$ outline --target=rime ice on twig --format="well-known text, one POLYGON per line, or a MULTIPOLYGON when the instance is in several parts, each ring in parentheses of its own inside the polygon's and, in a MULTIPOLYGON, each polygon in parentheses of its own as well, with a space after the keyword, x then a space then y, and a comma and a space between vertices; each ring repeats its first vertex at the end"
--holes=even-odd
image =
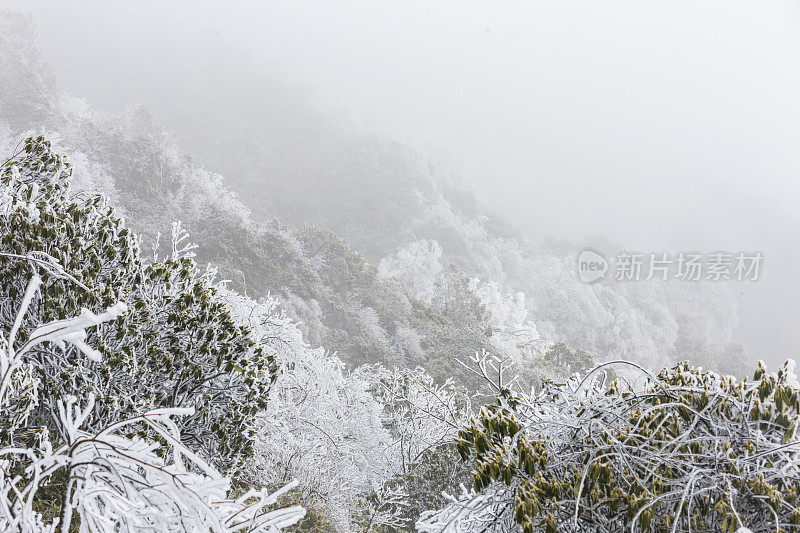
MULTIPOLYGON (((192 414, 192 408, 172 408, 158 409, 111 425, 97 432, 88 432, 81 429, 94 408, 94 395, 82 406, 71 396, 58 401, 58 420, 66 441, 56 449, 44 434, 40 445, 30 448, 10 447, 0 448, 0 530, 55 532, 57 528, 66 533, 73 522, 73 512, 80 516, 81 530, 93 533, 125 531, 208 531, 223 532, 250 531, 273 532, 296 523, 304 516, 305 510, 299 506, 270 510, 280 496, 295 486, 296 481, 273 493, 252 490, 236 499, 227 499, 231 482, 183 444, 172 417, 192 414), (48 524, 34 507, 37 494, 55 473, 67 472, 66 489, 59 516, 48 524), (140 438, 122 436, 132 429, 146 426, 159 436, 172 453, 159 453, 163 445, 140 438)), ((0 408, 18 416, 9 429, 21 426, 27 419, 27 411, 15 411, 18 405, 31 407, 36 401, 27 401, 15 375, 27 363, 24 356, 35 346, 48 341, 63 346, 67 341, 97 363, 102 361, 101 354, 86 344, 86 329, 114 319, 126 311, 124 303, 117 303, 98 315, 84 309, 78 317, 47 323, 35 329, 17 350, 14 346, 24 317, 41 286, 41 278, 34 274, 29 283, 8 337, 0 336, 0 408)))

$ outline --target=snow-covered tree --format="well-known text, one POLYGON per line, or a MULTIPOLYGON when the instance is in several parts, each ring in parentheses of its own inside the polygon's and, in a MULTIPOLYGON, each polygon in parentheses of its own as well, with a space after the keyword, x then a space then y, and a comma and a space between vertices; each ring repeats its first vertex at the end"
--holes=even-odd
POLYGON ((292 478, 297 478, 300 500, 311 509, 311 517, 340 531, 378 531, 385 527, 400 528, 410 525, 419 513, 438 501, 441 490, 449 487, 454 477, 463 476, 453 444, 457 432, 467 419, 470 411, 469 396, 451 383, 439 384, 421 368, 410 370, 388 370, 378 365, 367 365, 348 371, 336 356, 308 346, 299 328, 281 310, 275 297, 258 302, 228 290, 221 293, 233 311, 235 317, 250 329, 260 342, 279 355, 280 374, 270 393, 270 402, 257 424, 257 454, 250 471, 251 478, 277 486, 292 478), (423 470, 428 475, 424 480, 419 475, 423 470))
POLYGON ((279 354, 280 373, 271 391, 269 404, 256 421, 256 455, 249 471, 252 478, 278 487, 290 479, 297 479, 300 498, 322 522, 329 521, 337 531, 354 531, 355 517, 367 496, 380 489, 383 482, 395 472, 400 458, 393 456, 392 439, 382 420, 382 406, 371 393, 374 370, 368 367, 349 372, 336 356, 308 346, 298 328, 279 308, 276 300, 272 298, 257 302, 232 292, 223 293, 234 312, 234 316, 248 326, 269 350, 279 354))
POLYGON ((434 285, 436 278, 443 268, 441 263, 442 249, 436 241, 422 240, 409 243, 394 254, 381 260, 378 265, 379 275, 385 278, 391 277, 399 279, 415 296, 427 302, 432 299, 434 291, 434 285))
POLYGON ((43 290, 49 297, 35 301, 20 328, 24 334, 35 324, 62 319, 79 313, 82 308, 107 307, 120 300, 130 309, 120 320, 90 330, 89 335, 99 351, 109 357, 106 366, 78 356, 77 350, 55 351, 39 346, 29 356, 37 362, 31 372, 40 392, 35 416, 46 418, 57 410, 56 401, 72 393, 84 403, 91 392, 96 398, 93 417, 86 423, 95 428, 156 408, 193 407, 195 412, 177 420, 185 440, 205 458, 223 469, 232 468, 253 450, 252 420, 265 406, 276 369, 274 357, 255 342, 248 329, 235 322, 220 297, 210 272, 200 270, 191 259, 176 253, 164 260, 147 263, 140 255, 137 240, 100 196, 72 195, 69 187, 72 168, 63 158, 52 152, 49 142, 40 137, 28 139, 0 168, 0 247, 6 255, 0 256, 0 327, 11 328, 15 305, 27 284, 19 259, 35 262, 43 268, 43 290), (56 263, 71 276, 70 280, 54 275, 56 263))
MULTIPOLYGON (((800 386, 794 373, 794 361, 789 361, 775 373, 768 373, 760 364, 752 379, 740 380, 680 364, 655 376, 639 368, 644 382, 638 386, 622 380, 609 380, 603 364, 583 378, 559 385, 549 381, 538 393, 526 393, 499 380, 497 403, 487 407, 459 433, 458 448, 463 457, 472 459, 475 492, 466 492, 440 511, 427 514, 417 525, 421 531, 637 531, 736 531, 743 527, 755 532, 800 530, 800 466, 795 458, 800 444, 797 428, 800 417, 800 386)), ((483 363, 482 370, 494 380, 497 376, 483 363)))
POLYGON ((0 24, 3 28, 0 32, 0 122, 4 122, 15 132, 23 131, 40 126, 51 118, 55 93, 55 79, 35 45, 35 33, 32 17, 4 10, 0 10, 0 24))
POLYGON ((471 405, 470 396, 451 381, 439 385, 422 367, 407 369, 382 370, 375 386, 375 392, 384 410, 384 423, 394 437, 394 444, 401 462, 401 473, 406 473, 413 469, 427 451, 451 443, 460 428, 469 416, 471 405))
POLYGON ((380 370, 379 379, 373 389, 383 407, 384 426, 389 429, 392 439, 392 454, 397 467, 395 475, 385 483, 383 491, 391 490, 403 494, 394 505, 385 505, 392 510, 396 522, 388 524, 390 531, 411 527, 421 512, 443 505, 442 491, 450 491, 468 479, 467 470, 459 459, 454 444, 458 431, 467 421, 471 413, 471 397, 466 391, 456 386, 451 380, 439 385, 423 368, 380 370))
MULTIPOLYGON (((82 532, 92 533, 149 531, 277 532, 280 527, 292 525, 303 517, 305 510, 299 506, 269 510, 280 495, 292 488, 291 484, 272 494, 262 490, 251 490, 238 497, 232 497, 231 480, 216 470, 182 442, 179 429, 173 418, 192 414, 193 408, 161 408, 116 422, 99 430, 88 430, 85 423, 94 414, 95 396, 89 393, 86 403, 81 406, 73 395, 56 400, 53 420, 58 436, 52 439, 47 427, 37 425, 33 409, 40 399, 34 371, 38 363, 30 354, 44 344, 64 351, 69 344, 83 356, 97 364, 103 364, 101 353, 87 344, 87 329, 115 320, 128 309, 120 301, 97 315, 84 308, 77 317, 53 321, 33 327, 27 336, 21 335, 28 310, 41 298, 42 278, 38 272, 44 270, 54 274, 55 262, 42 264, 36 255, 29 257, 34 271, 23 295, 10 330, 0 336, 0 529, 7 531, 66 533, 76 527, 82 532), (157 440, 147 440, 130 434, 140 432, 143 427, 149 430, 157 440), (48 501, 54 495, 53 486, 60 486, 56 501, 48 501)), ((77 281, 61 270, 55 274, 69 282, 77 281)))

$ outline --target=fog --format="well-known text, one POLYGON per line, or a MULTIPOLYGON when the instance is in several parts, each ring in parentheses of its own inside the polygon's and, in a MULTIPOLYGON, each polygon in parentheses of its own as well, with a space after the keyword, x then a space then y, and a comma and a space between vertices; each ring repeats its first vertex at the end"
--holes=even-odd
MULTIPOLYGON (((263 75, 278 82, 275 95, 252 94, 254 108, 262 97, 308 100, 324 119, 356 131, 378 133, 430 151, 443 152, 473 185, 481 203, 537 240, 550 236, 575 241, 596 234, 644 252, 717 251, 762 251, 766 257, 762 280, 735 286, 741 298, 739 338, 755 356, 775 360, 797 353, 800 292, 795 274, 800 258, 800 218, 795 207, 800 193, 800 6, 796 2, 690 1, 435 2, 273 1, 264 2, 3 2, 2 6, 32 13, 39 30, 40 48, 64 88, 100 107, 116 112, 131 102, 141 101, 162 115, 167 126, 178 130, 193 110, 180 107, 186 96, 181 77, 188 71, 199 73, 191 88, 193 101, 225 108, 225 89, 263 75), (229 85, 203 84, 202 73, 228 67, 229 85)), ((226 175, 235 188, 237 176, 226 175)))

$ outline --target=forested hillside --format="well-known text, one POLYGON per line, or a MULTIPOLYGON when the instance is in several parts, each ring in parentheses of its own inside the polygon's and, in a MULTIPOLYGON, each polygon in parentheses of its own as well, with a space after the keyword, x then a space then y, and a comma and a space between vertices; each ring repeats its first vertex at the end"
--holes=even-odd
MULTIPOLYGON (((656 376, 662 368, 683 361, 743 376, 750 365, 741 347, 731 344, 737 303, 725 283, 583 283, 575 277, 576 249, 613 243, 532 242, 481 206, 457 174, 431 156, 388 139, 358 135, 327 121, 300 99, 274 98, 256 113, 242 111, 251 91, 231 91, 231 117, 196 111, 191 134, 170 130, 155 113, 133 102, 123 115, 103 113, 60 86, 37 50, 32 20, 4 11, 0 15, 0 100, 2 321, 0 471, 0 525, 19 528, 80 527, 80 531, 133 530, 271 530, 272 526, 312 531, 407 531, 419 526, 429 532, 450 518, 481 524, 459 508, 460 502, 487 501, 464 487, 495 490, 510 529, 544 527, 568 512, 567 496, 552 505, 538 491, 563 495, 563 488, 539 485, 529 465, 540 461, 546 475, 564 475, 546 459, 587 444, 574 434, 535 442, 540 403, 555 398, 554 416, 577 428, 585 420, 572 412, 573 399, 592 387, 574 380, 607 360, 631 361, 610 374, 645 380, 652 405, 665 384, 687 387, 680 401, 694 411, 705 408, 702 385, 736 399, 734 416, 718 403, 712 416, 744 432, 747 391, 705 372, 686 385, 687 366, 656 376), (492 372, 511 364, 531 395, 520 396, 492 372), (36 340, 37 327, 47 332, 33 350, 16 350, 15 338, 36 340), (293 134, 316 138, 314 152, 298 151, 293 134), (158 499, 158 507, 134 520, 129 510, 158 499), (67 466, 80 454, 109 468, 67 466), (513 438, 519 467, 502 454, 513 438), (133 472, 111 490, 104 489, 119 472, 133 472)), ((770 445, 795 433, 783 406, 796 410, 794 376, 760 372, 755 385, 776 379, 788 397, 768 391, 781 406, 763 414, 785 430, 764 433, 770 445)), ((755 498, 768 489, 793 506, 788 487, 754 485, 752 470, 735 464, 745 479, 735 489, 755 498)), ((643 509, 641 486, 612 494, 634 510, 643 509)), ((624 399, 607 408, 628 418, 627 390, 616 383, 608 392, 624 399)), ((669 525, 672 506, 642 516, 669 525)), ((731 510, 699 524, 733 524, 731 510)), ((667 437, 676 439, 686 428, 676 424, 667 437)), ((268 78, 253 90, 270 95, 268 78)), ((594 510, 584 519, 594 521, 606 511, 594 510)))
MULTIPOLYGON (((100 113, 61 90, 36 50, 30 21, 5 17, 3 65, 20 89, 2 92, 7 144, 14 144, 27 132, 46 132, 80 171, 78 187, 107 193, 141 237, 144 249, 153 247, 157 234, 168 235, 173 221, 180 221, 198 245, 198 260, 212 262, 233 285, 256 298, 272 294, 281 298, 288 313, 300 321, 308 342, 336 352, 348 363, 385 362, 409 366, 425 362, 440 376, 460 373, 451 361, 460 354, 494 348, 522 360, 541 355, 549 344, 562 341, 601 360, 622 357, 653 366, 688 357, 708 365, 736 348, 729 346, 736 321, 736 303, 725 284, 642 283, 585 285, 574 279, 575 252, 582 243, 533 243, 517 235, 494 214, 481 213, 473 196, 460 188, 451 171, 391 140, 347 134, 320 117, 300 98, 259 98, 255 113, 241 112, 252 92, 230 91, 232 117, 215 117, 216 107, 197 105, 194 119, 209 127, 192 129, 193 151, 202 153, 207 166, 199 166, 152 112, 133 104, 122 117, 100 113), (296 120, 315 141, 312 154, 292 148, 296 120), (242 173, 240 191, 232 191, 218 170, 242 173), (463 304, 470 310, 466 322, 451 311, 463 304), (525 329, 522 342, 509 344, 510 333, 525 329)), ((268 78, 259 88, 265 94, 270 94, 268 78)))

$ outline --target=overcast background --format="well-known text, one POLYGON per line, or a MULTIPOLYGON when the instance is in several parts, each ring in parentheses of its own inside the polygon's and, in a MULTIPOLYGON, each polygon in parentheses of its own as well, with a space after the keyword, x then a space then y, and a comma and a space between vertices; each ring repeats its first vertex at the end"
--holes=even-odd
MULTIPOLYGON (((742 304, 739 338, 755 356, 773 360, 794 355, 800 339, 797 272, 800 261, 800 220, 796 206, 800 196, 800 3, 794 1, 626 1, 612 0, 492 2, 456 1, 271 1, 259 2, 118 1, 50 2, 0 0, 0 5, 32 13, 39 28, 41 48, 63 86, 97 106, 115 111, 137 100, 165 114, 182 97, 170 91, 182 68, 215 68, 213 51, 241 54, 236 60, 283 80, 328 115, 354 129, 385 134, 416 146, 447 152, 475 185, 480 200, 534 238, 549 236, 574 240, 599 233, 643 252, 762 250, 766 257, 762 280, 738 286, 742 304)), ((196 91, 214 93, 214 87, 197 86, 196 91)))

